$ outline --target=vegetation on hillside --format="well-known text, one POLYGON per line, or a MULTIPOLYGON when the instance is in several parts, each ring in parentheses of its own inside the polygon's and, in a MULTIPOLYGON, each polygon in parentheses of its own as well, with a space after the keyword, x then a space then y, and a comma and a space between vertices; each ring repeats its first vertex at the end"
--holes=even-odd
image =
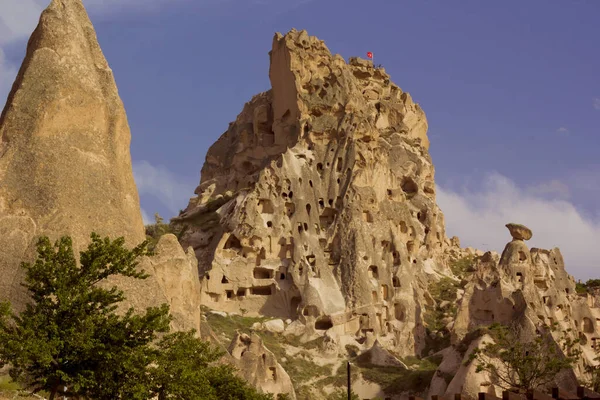
POLYGON ((576 282, 576 292, 582 294, 589 293, 591 292, 595 289, 600 288, 600 279, 590 279, 584 283, 580 282, 576 282))
POLYGON ((576 348, 577 340, 570 340, 566 335, 560 338, 557 344, 548 330, 528 339, 524 338, 522 330, 516 325, 507 326, 496 323, 488 327, 486 332, 491 336, 492 341, 485 341, 470 354, 468 362, 476 362, 477 372, 485 371, 490 374, 495 383, 506 389, 516 389, 523 393, 532 390, 545 387, 553 381, 558 373, 566 369, 570 369, 577 361, 580 353, 576 348))
POLYGON ((47 236, 40 238, 37 245, 38 257, 34 264, 23 263, 25 282, 31 301, 20 315, 13 314, 9 303, 0 303, 0 367, 9 364, 13 381, 35 392, 47 391, 51 400, 60 395, 108 400, 123 399, 142 400, 151 398, 188 400, 229 398, 255 400, 266 400, 273 397, 260 394, 235 374, 232 367, 213 364, 221 357, 222 353, 196 337, 194 332, 168 333, 170 319, 168 306, 152 307, 137 315, 132 308, 121 314, 116 313, 117 307, 125 298, 123 291, 115 287, 108 287, 107 280, 118 275, 143 280, 148 276, 137 268, 139 257, 148 254, 147 241, 131 250, 125 249, 123 237, 112 241, 92 233, 91 242, 86 251, 81 252, 78 265, 73 253, 71 238, 63 237, 52 246, 47 236))

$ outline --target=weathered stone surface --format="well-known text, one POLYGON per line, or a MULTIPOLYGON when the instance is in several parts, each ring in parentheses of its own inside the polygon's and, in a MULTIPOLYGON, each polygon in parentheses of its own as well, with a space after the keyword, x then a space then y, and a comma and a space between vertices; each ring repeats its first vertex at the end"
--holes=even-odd
POLYGON ((407 368, 405 364, 397 358, 393 356, 390 352, 383 348, 377 340, 370 349, 360 355, 361 360, 373 365, 388 367, 389 366, 394 367, 398 367, 407 368))
POLYGON ((240 373, 248 382, 256 387, 263 392, 267 393, 271 393, 275 395, 282 393, 288 394, 292 400, 296 398, 292 383, 288 374, 278 362, 272 352, 265 348, 261 338, 255 334, 249 335, 237 333, 227 350, 232 357, 240 373))
POLYGON ((512 223, 510 223, 505 226, 509 229, 510 233, 514 240, 527 240, 531 239, 532 235, 532 231, 524 225, 512 223))
POLYGON ((204 305, 230 313, 243 307, 251 315, 299 319, 305 324, 307 338, 322 334, 331 329, 340 334, 355 335, 372 343, 377 339, 403 354, 415 354, 424 346, 421 308, 428 280, 436 278, 435 271, 445 268, 441 256, 446 245, 442 214, 435 203, 434 171, 428 151, 427 124, 424 113, 411 97, 392 82, 383 69, 374 69, 371 62, 354 58, 347 63, 338 55, 332 55, 323 42, 305 32, 292 31, 287 34, 275 36, 271 53, 270 77, 272 89, 253 98, 217 142, 208 151, 196 197, 175 221, 187 227, 181 243, 195 248, 200 264, 204 305))
MULTIPOLYGON (((20 262, 33 260, 36 255, 35 246, 39 235, 47 235, 53 241, 64 235, 73 237, 75 254, 86 248, 92 231, 104 236, 125 238, 126 246, 133 247, 145 239, 137 191, 133 178, 130 153, 130 133, 125 112, 111 71, 101 51, 92 25, 80 0, 53 0, 43 14, 29 41, 25 58, 0 118, 0 276, 0 300, 10 300, 17 310, 22 309, 28 298, 20 284, 23 278, 20 262)), ((174 318, 173 327, 198 329, 200 299, 195 255, 189 251, 187 256, 173 235, 161 238, 155 257, 143 259, 140 265, 152 276, 145 280, 117 277, 109 282, 125 289, 127 298, 123 308, 133 306, 140 309, 169 302, 174 318)))
POLYGON ((276 319, 274 320, 265 321, 264 326, 266 330, 275 333, 283 333, 285 329, 285 325, 282 319, 276 319))
POLYGON ((36 237, 46 235, 53 239, 66 234, 72 235, 77 251, 88 242, 92 229, 104 236, 124 236, 128 245, 134 245, 145 239, 137 191, 133 178, 129 149, 130 134, 124 109, 118 94, 113 75, 98 44, 93 27, 80 0, 53 0, 41 16, 39 24, 30 39, 24 61, 0 118, 0 244, 1 251, 0 272, 5 278, 0 283, 0 297, 12 300, 16 307, 21 307, 26 298, 19 285, 22 277, 18 262, 33 257, 36 237))

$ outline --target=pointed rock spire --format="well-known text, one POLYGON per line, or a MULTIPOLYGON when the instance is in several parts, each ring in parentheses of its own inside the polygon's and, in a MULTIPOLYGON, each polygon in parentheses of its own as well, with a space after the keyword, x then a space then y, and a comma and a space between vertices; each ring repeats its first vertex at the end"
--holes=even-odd
POLYGON ((26 299, 19 284, 22 278, 19 263, 35 256, 35 243, 39 235, 47 235, 53 240, 67 233, 73 237, 76 252, 87 245, 91 231, 114 237, 124 236, 128 245, 136 245, 145 238, 137 190, 133 179, 130 151, 130 132, 124 108, 111 70, 99 46, 93 26, 80 0, 54 0, 42 14, 38 24, 29 41, 25 58, 0 118, 0 275, 0 300, 8 298, 18 307, 26 299))

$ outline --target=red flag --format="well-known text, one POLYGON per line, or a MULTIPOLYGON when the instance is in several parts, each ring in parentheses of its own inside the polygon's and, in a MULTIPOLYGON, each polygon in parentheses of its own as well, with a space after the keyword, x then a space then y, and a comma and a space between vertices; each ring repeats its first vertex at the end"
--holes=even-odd
POLYGON ((371 52, 367 52, 367 57, 370 59, 374 58, 373 57, 373 53, 371 52))

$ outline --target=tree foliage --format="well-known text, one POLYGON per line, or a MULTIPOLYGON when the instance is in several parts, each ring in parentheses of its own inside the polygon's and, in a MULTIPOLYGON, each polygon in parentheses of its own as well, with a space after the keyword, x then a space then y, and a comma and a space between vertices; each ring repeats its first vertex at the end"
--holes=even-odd
POLYGON ((11 364, 10 375, 15 381, 19 380, 35 392, 43 390, 50 393, 50 400, 58 395, 77 396, 101 400, 118 399, 144 400, 158 396, 162 399, 237 399, 260 400, 272 398, 258 393, 235 375, 232 367, 211 365, 223 354, 196 337, 193 331, 168 334, 170 318, 168 306, 152 307, 139 315, 132 309, 120 314, 116 313, 118 305, 125 299, 123 291, 105 284, 109 278, 118 275, 145 280, 147 275, 138 269, 138 257, 148 254, 147 241, 131 250, 125 249, 123 237, 112 241, 108 238, 103 239, 93 233, 87 250, 80 253, 80 264, 76 263, 70 237, 63 237, 52 246, 47 236, 40 238, 37 245, 38 257, 34 264, 22 263, 26 273, 24 286, 28 289, 31 301, 20 315, 12 314, 8 303, 0 303, 0 365, 11 364))
POLYGON ((492 324, 487 330, 493 340, 484 342, 470 355, 469 362, 473 361, 477 362, 477 372, 487 371, 497 383, 506 389, 515 389, 524 392, 546 386, 551 383, 560 371, 571 368, 578 359, 580 353, 576 348, 577 340, 571 340, 565 335, 557 343, 549 332, 543 332, 525 341, 521 330, 515 325, 508 326, 499 324, 492 324))

